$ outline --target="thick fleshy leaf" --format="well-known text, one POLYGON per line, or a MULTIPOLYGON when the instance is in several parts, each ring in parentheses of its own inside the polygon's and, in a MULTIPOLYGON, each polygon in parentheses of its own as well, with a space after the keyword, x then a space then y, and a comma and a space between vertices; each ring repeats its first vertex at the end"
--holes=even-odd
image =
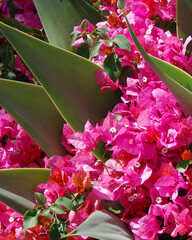
POLYGON ((2 188, 0 188, 0 201, 5 204, 7 205, 19 213, 23 215, 24 215, 26 211, 31 209, 34 208, 35 205, 36 204, 18 195, 6 190, 2 188))
POLYGON ((133 39, 135 44, 145 60, 157 75, 164 83, 172 93, 177 100, 181 107, 183 111, 186 115, 192 115, 192 91, 191 93, 192 85, 192 77, 188 74, 184 72, 184 71, 161 60, 151 56, 146 52, 139 42, 132 29, 127 19, 126 20, 127 24, 131 35, 133 39))
POLYGON ((62 49, 56 47, 30 36, 4 24, 0 23, 1 30, 25 62, 42 85, 64 118, 75 131, 79 131, 83 130, 85 122, 89 119, 92 124, 99 122, 116 103, 117 99, 112 91, 107 91, 103 97, 101 94, 99 88, 94 81, 94 76, 97 69, 103 70, 102 68, 88 60, 62 49))
POLYGON ((62 155, 66 153, 64 149, 61 144, 61 137, 62 129, 64 121, 59 113, 50 99, 47 95, 42 87, 30 84, 19 82, 0 79, 0 103, 13 118, 23 127, 34 140, 49 156, 56 155, 62 155))
POLYGON ((63 1, 55 0, 34 0, 36 7, 48 37, 50 43, 65 49, 69 49, 71 43, 71 39, 70 35, 73 30, 73 27, 80 24, 83 19, 86 19, 95 24, 100 21, 102 21, 100 14, 89 4, 84 0, 61 0, 63 1))
MULTIPOLYGON (((192 1, 190 0, 177 0, 177 35, 179 38, 183 38, 185 40, 188 36, 192 36, 192 29, 191 25, 192 21, 192 1)), ((191 50, 192 50, 192 43, 189 43, 188 49, 191 50)))
POLYGON ((17 29, 29 34, 40 39, 45 40, 46 38, 46 37, 40 29, 38 29, 32 28, 21 23, 12 18, 8 17, 7 17, 0 15, 0 21, 10 26, 17 28, 17 29))
MULTIPOLYGON (((0 188, 1 188, 12 193, 24 198, 32 202, 34 201, 34 189, 38 184, 43 183, 44 183, 49 180, 50 171, 49 169, 25 168, 19 169, 21 168, 17 169, 6 169, 0 170, 0 188)), ((3 201, 0 196, 0 201, 4 202, 3 201)), ((10 204, 8 203, 4 203, 8 205, 10 204)))
POLYGON ((116 216, 106 211, 97 211, 93 213, 79 226, 79 227, 70 233, 66 235, 65 234, 65 238, 69 236, 78 235, 83 235, 92 237, 97 239, 104 240, 132 240, 134 239, 132 235, 128 229, 120 219, 116 216))

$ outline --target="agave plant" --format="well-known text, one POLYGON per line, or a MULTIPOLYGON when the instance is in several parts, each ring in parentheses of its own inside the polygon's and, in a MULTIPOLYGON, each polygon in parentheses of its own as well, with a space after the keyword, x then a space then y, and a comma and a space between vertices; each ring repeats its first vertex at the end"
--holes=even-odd
MULTIPOLYGON (((32 33, 37 30, 31 29, 15 21, 12 21, 6 18, 1 18, 0 27, 1 31, 11 44, 28 67, 41 84, 40 86, 2 79, 0 79, 0 103, 6 110, 26 131, 43 150, 48 156, 59 155, 64 155, 67 151, 62 147, 60 138, 61 136, 63 123, 67 122, 75 132, 83 130, 84 125, 88 118, 92 124, 97 123, 100 119, 104 118, 108 111, 117 103, 118 99, 112 91, 108 91, 104 96, 100 93, 99 87, 95 85, 94 78, 96 70, 104 70, 89 60, 75 54, 70 51, 71 39, 70 35, 74 26, 87 19, 94 24, 102 20, 102 16, 88 1, 82 0, 34 0, 38 12, 48 39, 48 43, 34 37, 32 33)), ((28 210, 35 206, 33 194, 33 189, 40 183, 45 182, 49 179, 50 170, 46 169, 13 169, 9 170, 0 170, 0 200, 15 210, 23 214, 28 210)), ((150 55, 145 52, 135 35, 128 21, 126 20, 131 35, 138 49, 143 57, 158 76, 165 84, 174 95, 186 115, 192 115, 192 77, 182 70, 172 65, 150 55)), ((85 235, 104 240, 111 239, 134 239, 118 218, 108 212, 101 211, 93 213, 79 228, 64 237, 75 235, 85 235), (102 224, 96 225, 93 224, 95 221, 102 224)), ((183 15, 183 11, 190 11, 189 16, 191 16, 192 3, 187 0, 177 0, 178 18, 178 36, 185 38, 191 33, 189 25, 183 21, 188 21, 183 15), (184 10, 184 5, 189 6, 184 10)), ((102 152, 98 150, 93 152, 96 157, 102 159, 102 152)))

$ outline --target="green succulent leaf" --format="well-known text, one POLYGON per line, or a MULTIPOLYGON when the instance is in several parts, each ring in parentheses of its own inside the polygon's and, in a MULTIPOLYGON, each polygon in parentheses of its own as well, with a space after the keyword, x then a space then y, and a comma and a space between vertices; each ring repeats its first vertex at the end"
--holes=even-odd
POLYGON ((93 213, 79 226, 79 227, 70 233, 66 235, 65 234, 65 238, 70 236, 77 235, 83 235, 92 237, 97 239, 104 240, 134 240, 133 236, 132 235, 121 220, 116 216, 106 211, 97 211, 93 213))
MULTIPOLYGON (((47 182, 49 180, 50 170, 48 169, 27 168, 21 168, 23 169, 17 168, 19 169, 6 169, 0 170, 0 188, 10 192, 28 200, 32 202, 34 202, 34 189, 38 184, 47 182)), ((0 200, 9 206, 9 202, 5 203, 0 196, 0 200)), ((14 208, 16 211, 18 210, 14 208)))
MULTIPOLYGON (((192 36, 192 28, 190 23, 192 22, 192 1, 190 0, 177 0, 177 9, 176 7, 177 15, 177 34, 178 38, 183 38, 185 41, 188 36, 192 36)), ((192 43, 189 43, 188 49, 191 50, 192 50, 192 43)))
POLYGON ((109 211, 113 212, 115 214, 119 214, 124 212, 125 208, 121 205, 119 201, 115 201, 114 203, 114 201, 102 200, 102 202, 101 202, 104 208, 109 211))
POLYGON ((21 23, 12 18, 8 17, 7 17, 0 15, 0 21, 8 25, 18 29, 19 30, 33 36, 43 40, 46 40, 47 39, 45 35, 42 33, 44 32, 39 29, 32 28, 21 23))
POLYGON ((128 40, 124 35, 120 34, 116 35, 113 41, 114 44, 118 47, 122 49, 130 51, 131 49, 130 44, 128 40))
POLYGON ((24 215, 26 211, 35 207, 35 204, 31 201, 27 200, 27 199, 20 196, 4 189, 2 188, 0 188, 0 201, 16 211, 21 214, 24 215))
POLYGON ((102 68, 88 60, 62 49, 56 47, 30 36, 4 24, 0 23, 1 30, 14 47, 26 64, 42 85, 63 117, 75 131, 82 131, 84 126, 88 118, 92 124, 94 124, 104 117, 105 117, 107 113, 116 103, 118 99, 116 99, 114 93, 110 91, 106 92, 105 96, 102 96, 94 81, 94 76, 97 69, 102 70, 102 68))
POLYGON ((188 74, 182 70, 168 63, 164 62, 164 61, 149 55, 146 52, 139 42, 132 29, 125 15, 124 14, 131 35, 135 44, 145 60, 157 75, 164 83, 172 93, 177 100, 185 115, 192 115, 192 91, 191 93, 192 85, 192 77, 188 74))
POLYGON ((45 196, 44 195, 44 194, 37 192, 34 193, 35 198, 40 205, 44 205, 45 204, 47 200, 45 196))
POLYGON ((63 119, 48 96, 47 95, 42 87, 30 84, 2 79, 0 79, 0 103, 6 110, 27 132, 34 140, 49 156, 56 155, 62 155, 66 153, 64 149, 61 144, 61 135, 64 121, 63 119))
POLYGON ((25 235, 26 230, 29 228, 33 228, 38 222, 38 218, 40 215, 40 209, 38 208, 34 208, 36 209, 29 210, 25 213, 24 218, 23 227, 24 233, 25 235))
POLYGON ((76 212, 77 211, 73 202, 69 199, 65 197, 60 197, 62 198, 58 198, 55 203, 63 206, 68 210, 72 210, 76 212))
POLYGON ((78 25, 85 19, 89 20, 91 23, 95 24, 100 21, 102 21, 101 15, 89 4, 84 0, 64 0, 60 1, 54 0, 34 0, 36 7, 43 25, 48 38, 49 42, 57 46, 65 49, 69 49, 71 42, 70 35, 73 30, 74 26, 78 25))

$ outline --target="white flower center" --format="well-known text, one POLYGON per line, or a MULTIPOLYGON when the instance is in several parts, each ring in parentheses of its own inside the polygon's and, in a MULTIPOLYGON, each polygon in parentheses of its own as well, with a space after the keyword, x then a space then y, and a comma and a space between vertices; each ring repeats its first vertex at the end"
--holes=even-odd
POLYGON ((133 194, 134 199, 136 199, 138 195, 139 194, 134 193, 136 194, 133 194))
POLYGON ((112 133, 116 133, 116 128, 112 127, 110 129, 111 134, 112 133))
POLYGON ((129 142, 129 144, 133 144, 133 139, 130 139, 129 142))
POLYGON ((135 165, 136 168, 138 168, 142 165, 138 162, 136 162, 135 165))
POLYGON ((153 29, 153 25, 149 25, 148 29, 151 30, 153 29))
POLYGON ((168 152, 168 149, 165 147, 162 148, 162 153, 165 154, 168 152))
POLYGON ((147 77, 144 76, 142 79, 143 82, 147 82, 147 77))
POLYGON ((161 197, 157 197, 156 200, 157 203, 161 203, 162 202, 162 198, 161 197))
POLYGON ((12 217, 10 217, 9 220, 10 223, 14 221, 14 218, 12 217))
POLYGON ((150 35, 151 33, 151 29, 148 29, 146 32, 147 35, 150 35))
POLYGON ((129 202, 133 202, 135 200, 134 196, 130 196, 128 199, 129 202))
POLYGON ((188 199, 191 200, 192 200, 192 195, 188 195, 188 199))

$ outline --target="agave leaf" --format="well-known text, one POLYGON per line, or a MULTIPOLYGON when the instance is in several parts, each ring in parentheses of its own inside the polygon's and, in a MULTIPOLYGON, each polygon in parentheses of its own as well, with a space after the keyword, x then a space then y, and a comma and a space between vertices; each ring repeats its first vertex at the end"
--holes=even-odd
POLYGON ((164 83, 172 93, 177 100, 185 115, 192 115, 192 91, 191 93, 192 85, 192 77, 188 74, 186 73, 182 70, 165 62, 164 61, 151 56, 147 54, 143 47, 141 45, 134 33, 126 17, 127 16, 125 16, 128 27, 131 35, 135 44, 145 60, 157 75, 164 83))
POLYGON ((133 236, 132 235, 127 228, 120 219, 116 216, 106 211, 97 211, 93 213, 79 226, 79 227, 70 233, 66 235, 63 239, 67 239, 65 238, 70 236, 77 235, 83 235, 92 237, 97 239, 104 240, 134 240, 133 236))
POLYGON ((3 189, 11 192, 29 200, 33 202, 34 200, 34 189, 38 184, 43 183, 44 183, 49 180, 50 170, 51 169, 31 168, 21 168, 16 169, 1 169, 0 172, 0 188, 4 188, 3 189))
POLYGON ((47 38, 44 36, 42 31, 38 29, 32 28, 21 23, 12 18, 3 16, 4 15, 0 15, 0 21, 8 25, 16 28, 20 30, 33 36, 43 40, 47 38))
POLYGON ((9 206, 20 213, 23 214, 28 210, 33 208, 34 206, 34 188, 39 184, 48 181, 50 173, 50 170, 48 169, 22 168, 24 169, 6 169, 0 170, 0 201, 9 206))
POLYGON ((49 156, 56 155, 62 155, 66 152, 61 144, 61 137, 62 129, 64 121, 59 113, 50 99, 47 95, 42 87, 30 84, 19 82, 2 79, 0 79, 0 103, 7 111, 28 133, 34 140, 49 156))
POLYGON ((83 19, 87 19, 94 24, 102 20, 101 15, 89 4, 84 0, 61 0, 63 1, 55 0, 34 0, 35 4, 43 25, 48 38, 50 43, 65 49, 69 49, 71 44, 71 40, 70 35, 73 30, 73 27, 80 24, 83 19))
POLYGON ((32 202, 18 195, 3 189, 4 188, 0 188, 0 201, 5 204, 7 205, 19 213, 23 215, 24 215, 26 211, 31 209, 34 208, 35 204, 32 202))
POLYGON ((104 117, 105 117, 107 112, 114 106, 117 101, 113 92, 109 90, 103 97, 100 93, 99 88, 94 81, 94 76, 97 69, 103 70, 102 68, 88 60, 74 54, 68 51, 64 50, 32 37, 26 34, 4 24, 0 22, 0 29, 10 42, 19 54, 23 60, 42 85, 53 102, 61 114, 73 129, 75 131, 79 131, 83 130, 84 125, 88 119, 94 124, 104 117))
MULTIPOLYGON (((192 29, 191 25, 192 21, 192 1, 190 0, 177 0, 177 34, 178 38, 183 38, 185 41, 187 37, 191 35, 192 37, 192 29)), ((190 50, 192 50, 192 43, 190 43, 188 47, 190 47, 190 50)))

